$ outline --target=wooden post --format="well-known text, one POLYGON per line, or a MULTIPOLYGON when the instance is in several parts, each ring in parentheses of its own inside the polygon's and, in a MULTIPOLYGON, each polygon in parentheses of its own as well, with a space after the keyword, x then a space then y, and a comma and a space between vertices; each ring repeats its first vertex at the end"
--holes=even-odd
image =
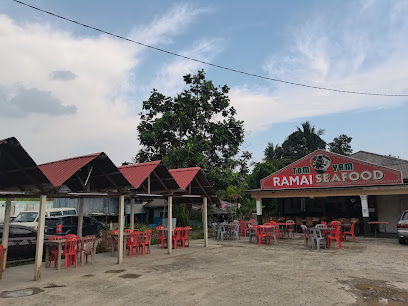
POLYGON ((130 229, 133 230, 134 230, 134 223, 135 207, 135 199, 133 198, 131 198, 130 205, 131 205, 130 214, 130 229))
POLYGON ((149 173, 148 178, 148 194, 152 193, 151 192, 151 177, 149 173))
POLYGON ((34 279, 35 281, 40 280, 41 276, 41 269, 43 253, 44 233, 45 222, 46 202, 46 195, 41 195, 40 198, 40 207, 38 219, 37 236, 36 248, 35 263, 34 279))
POLYGON ((82 237, 83 227, 83 218, 84 198, 80 198, 79 201, 79 209, 78 224, 77 235, 80 237, 82 237))
POLYGON ((207 214, 207 197, 204 197, 203 200, 203 216, 202 220, 204 232, 204 247, 208 247, 208 231, 207 214))
POLYGON ((0 262, 0 266, 1 264, 0 269, 4 270, 6 266, 7 256, 8 244, 9 236, 10 214, 11 216, 11 207, 12 201, 11 203, 11 198, 6 198, 6 203, 4 221, 3 234, 2 243, 3 249, 4 247, 3 263, 0 262))
POLYGON ((123 235, 124 231, 124 195, 120 195, 119 200, 119 224, 118 235, 119 233, 118 242, 118 258, 117 263, 120 264, 122 263, 123 259, 123 254, 124 250, 123 247, 124 239, 123 235))
POLYGON ((170 196, 172 195, 168 196, 168 231, 167 240, 168 250, 168 254, 171 254, 172 252, 172 196, 170 196))

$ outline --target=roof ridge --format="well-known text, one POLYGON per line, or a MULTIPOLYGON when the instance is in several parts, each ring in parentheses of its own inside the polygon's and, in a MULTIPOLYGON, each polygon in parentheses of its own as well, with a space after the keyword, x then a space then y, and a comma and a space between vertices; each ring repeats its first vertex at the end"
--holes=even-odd
POLYGON ((62 162, 69 161, 77 159, 86 158, 96 156, 103 154, 105 153, 103 152, 98 152, 100 153, 96 153, 85 155, 73 157, 60 160, 53 161, 45 163, 39 165, 37 166, 41 166, 53 164, 62 162))
POLYGON ((162 163, 161 162, 161 160, 156 160, 158 161, 153 161, 141 163, 130 164, 128 165, 118 166, 118 169, 124 168, 128 168, 142 166, 146 166, 157 163, 158 164, 162 163))
POLYGON ((364 153, 377 156, 386 158, 391 159, 407 162, 405 163, 408 163, 408 160, 407 160, 397 157, 385 155, 380 154, 366 151, 362 150, 359 151, 354 153, 349 156, 352 156, 356 154, 362 152, 360 153, 364 153))

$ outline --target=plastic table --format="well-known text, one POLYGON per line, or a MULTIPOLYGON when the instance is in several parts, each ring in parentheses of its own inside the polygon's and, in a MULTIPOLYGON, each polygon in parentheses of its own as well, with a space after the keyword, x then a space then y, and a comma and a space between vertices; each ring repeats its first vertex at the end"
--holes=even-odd
POLYGON ((367 223, 369 224, 378 225, 376 226, 375 227, 375 238, 377 235, 377 227, 379 228, 381 224, 383 229, 385 234, 386 234, 386 225, 390 224, 388 223, 390 222, 378 221, 371 221, 367 223))

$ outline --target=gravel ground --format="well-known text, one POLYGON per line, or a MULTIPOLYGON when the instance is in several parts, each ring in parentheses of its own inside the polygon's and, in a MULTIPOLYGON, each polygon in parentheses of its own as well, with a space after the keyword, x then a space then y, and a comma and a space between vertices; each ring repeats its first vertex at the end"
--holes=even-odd
POLYGON ((298 235, 293 239, 282 239, 279 244, 261 245, 249 244, 247 238, 243 238, 239 241, 227 241, 221 242, 211 239, 209 248, 202 248, 203 241, 192 241, 190 248, 174 250, 172 255, 168 255, 165 251, 152 246, 152 254, 148 255, 124 259, 124 264, 118 266, 115 259, 107 253, 97 255, 97 264, 60 270, 42 268, 42 280, 37 282, 31 281, 34 269, 33 264, 6 269, 0 282, 0 305, 120 305, 124 304, 167 305, 350 305, 408 305, 408 245, 399 245, 397 239, 365 238, 357 237, 357 243, 349 242, 343 243, 341 251, 335 246, 328 250, 315 251, 304 246, 302 237, 298 235), (35 295, 18 297, 34 291, 35 295))

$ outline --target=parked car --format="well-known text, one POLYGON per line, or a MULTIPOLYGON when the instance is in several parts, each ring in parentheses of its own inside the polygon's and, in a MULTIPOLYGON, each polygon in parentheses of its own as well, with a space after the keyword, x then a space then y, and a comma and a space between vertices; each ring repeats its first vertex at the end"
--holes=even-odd
MULTIPOLYGON (((8 250, 7 261, 11 261, 29 259, 35 258, 37 236, 37 232, 31 228, 24 226, 10 224, 8 246, 8 250)), ((0 226, 0 243, 3 238, 3 223, 0 226)))
MULTIPOLYGON (((62 235, 64 236, 68 234, 77 234, 78 222, 78 216, 60 216, 56 217, 47 217, 45 220, 45 235, 62 235), (62 225, 61 232, 57 232, 58 225, 62 225)), ((101 237, 103 231, 107 229, 104 224, 89 217, 83 217, 83 236, 92 235, 96 235, 97 237, 101 237)))
POLYGON ((399 221, 397 225, 397 233, 399 241, 400 244, 404 244, 408 239, 408 210, 407 210, 403 212, 399 221))
MULTIPOLYGON (((13 219, 12 224, 16 224, 25 226, 30 227, 35 230, 37 230, 38 224, 38 219, 39 211, 37 210, 33 210, 31 211, 27 211, 21 212, 13 219)), ((76 215, 77 213, 75 208, 52 208, 46 210, 45 215, 47 217, 57 216, 68 215, 76 215)))

